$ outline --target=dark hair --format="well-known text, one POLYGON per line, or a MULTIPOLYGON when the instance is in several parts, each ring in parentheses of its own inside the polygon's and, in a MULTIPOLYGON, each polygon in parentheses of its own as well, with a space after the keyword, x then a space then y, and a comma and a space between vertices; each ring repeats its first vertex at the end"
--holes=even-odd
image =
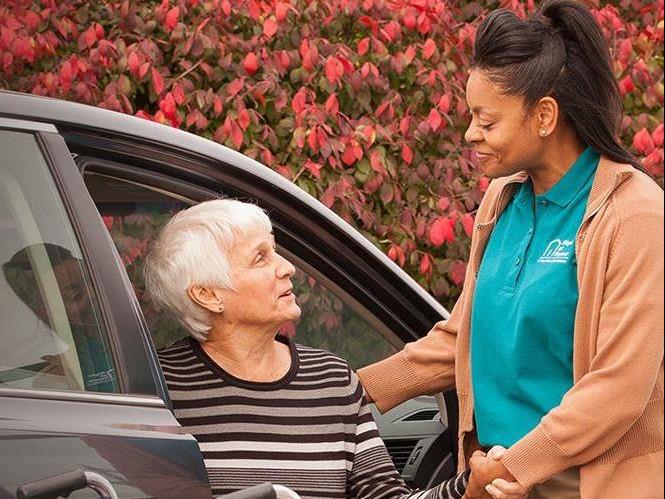
POLYGON ((493 11, 479 26, 474 45, 473 67, 487 71, 492 81, 499 85, 506 94, 523 96, 528 107, 534 106, 542 97, 551 96, 557 101, 563 118, 573 127, 582 142, 613 161, 631 164, 642 169, 640 162, 617 141, 623 113, 619 88, 611 66, 609 51, 602 32, 589 10, 583 5, 573 0, 546 0, 530 19, 522 20, 515 13, 502 9, 493 11))

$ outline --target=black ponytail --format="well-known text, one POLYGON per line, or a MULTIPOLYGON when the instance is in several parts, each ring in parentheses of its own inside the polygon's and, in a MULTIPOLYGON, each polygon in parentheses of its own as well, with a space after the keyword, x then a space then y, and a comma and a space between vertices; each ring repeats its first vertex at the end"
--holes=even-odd
POLYGON ((618 138, 623 113, 620 92, 611 65, 609 51, 602 32, 589 10, 576 0, 546 0, 530 19, 522 20, 510 11, 500 9, 492 12, 480 25, 475 39, 473 66, 486 71, 490 77, 506 94, 523 96, 528 107, 534 106, 542 97, 551 96, 558 102, 562 116, 574 129, 582 142, 613 161, 631 164, 642 170, 638 160, 619 143, 618 138))

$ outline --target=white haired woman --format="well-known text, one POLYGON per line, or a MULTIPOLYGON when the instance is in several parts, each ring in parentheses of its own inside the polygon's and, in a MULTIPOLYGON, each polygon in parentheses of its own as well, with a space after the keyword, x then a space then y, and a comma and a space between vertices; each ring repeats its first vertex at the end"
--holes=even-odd
POLYGON ((216 200, 200 203, 175 215, 158 238, 146 264, 146 286, 156 303, 172 312, 189 330, 191 337, 158 353, 177 420, 199 442, 214 494, 225 494, 264 482, 286 485, 303 497, 342 497, 361 498, 386 497, 461 498, 469 475, 463 473, 433 489, 413 493, 400 478, 377 431, 358 380, 345 361, 327 352, 299 345, 276 333, 281 325, 298 318, 301 312, 292 290, 293 264, 276 253, 270 220, 258 206, 233 200, 216 200))

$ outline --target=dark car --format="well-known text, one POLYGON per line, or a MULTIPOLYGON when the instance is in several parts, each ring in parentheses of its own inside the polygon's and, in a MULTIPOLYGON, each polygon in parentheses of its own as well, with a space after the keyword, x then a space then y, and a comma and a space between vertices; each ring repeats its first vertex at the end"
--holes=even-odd
MULTIPOLYGON (((183 433, 174 417, 155 351, 185 335, 176 322, 151 308, 143 290, 142 263, 150 242, 173 213, 196 202, 222 196, 254 201, 270 213, 280 251, 297 266, 296 288, 304 312, 300 324, 285 331, 299 342, 330 350, 346 358, 355 369, 384 357, 426 333, 433 323, 448 316, 446 311, 412 279, 352 227, 311 196, 266 167, 245 156, 204 138, 142 119, 75 103, 0 91, 0 315, 2 319, 0 350, 0 498, 14 497, 20 486, 76 470, 109 482, 119 497, 211 497, 203 461, 194 438, 183 433)), ((414 399, 382 416, 375 412, 379 428, 397 467, 408 482, 425 488, 454 473, 457 411, 455 395, 448 393, 437 402, 432 396, 414 399)), ((91 490, 81 489, 70 497, 96 497, 91 490)))

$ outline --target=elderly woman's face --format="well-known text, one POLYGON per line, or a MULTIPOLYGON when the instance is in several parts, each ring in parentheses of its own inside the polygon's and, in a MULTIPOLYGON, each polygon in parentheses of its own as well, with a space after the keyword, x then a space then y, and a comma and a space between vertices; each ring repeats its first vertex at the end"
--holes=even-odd
POLYGON ((294 266, 275 251, 274 235, 260 229, 244 237, 239 238, 229 256, 233 289, 222 290, 223 314, 226 321, 240 324, 273 326, 277 327, 300 316, 301 311, 293 294, 291 278, 295 272, 294 266))

